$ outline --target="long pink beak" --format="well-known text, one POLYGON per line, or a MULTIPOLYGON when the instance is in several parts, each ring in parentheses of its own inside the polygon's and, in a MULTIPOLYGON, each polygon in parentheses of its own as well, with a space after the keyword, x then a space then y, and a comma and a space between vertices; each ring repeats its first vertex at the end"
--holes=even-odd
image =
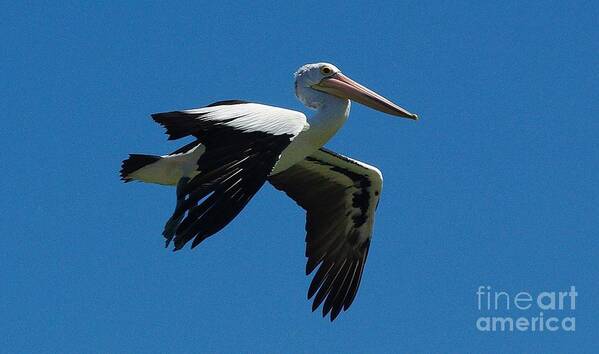
POLYGON ((348 77, 339 72, 331 76, 323 79, 322 78, 321 82, 313 86, 315 89, 332 94, 338 97, 349 99, 379 111, 393 115, 407 118, 417 120, 418 116, 395 104, 389 100, 371 90, 352 80, 348 77))

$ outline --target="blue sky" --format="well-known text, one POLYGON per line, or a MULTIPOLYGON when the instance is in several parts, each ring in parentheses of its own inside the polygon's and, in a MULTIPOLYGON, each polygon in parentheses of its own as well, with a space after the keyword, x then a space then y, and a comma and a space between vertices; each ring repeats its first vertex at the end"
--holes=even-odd
MULTIPOLYGON (((92 4, 87 2, 41 3, 17 1, 0 5, 3 57, 0 63, 3 114, 1 193, 4 207, 0 217, 1 234, 0 349, 10 352, 465 352, 591 352, 597 348, 596 333, 599 328, 598 207, 599 120, 597 83, 599 79, 599 6, 593 2, 522 2, 482 3, 408 2, 303 2, 295 4, 222 1, 212 5, 193 2, 92 4), (422 116, 419 122, 396 119, 354 104, 348 123, 327 147, 381 168, 386 180, 378 212, 374 237, 360 292, 352 308, 332 324, 311 311, 305 296, 310 279, 304 276, 304 213, 273 187, 266 185, 234 222, 196 249, 174 252, 164 249, 160 230, 173 209, 174 190, 159 186, 119 183, 119 162, 130 152, 165 153, 178 148, 149 117, 150 113, 201 106, 220 99, 246 99, 306 111, 294 97, 292 74, 299 65, 317 61, 332 61, 348 75, 422 116), (576 316, 576 332, 478 332, 477 288, 482 285, 511 293, 567 290, 573 284, 579 294, 575 311, 545 311, 545 316, 576 316)), ((539 310, 512 311, 490 314, 537 317, 539 310)))

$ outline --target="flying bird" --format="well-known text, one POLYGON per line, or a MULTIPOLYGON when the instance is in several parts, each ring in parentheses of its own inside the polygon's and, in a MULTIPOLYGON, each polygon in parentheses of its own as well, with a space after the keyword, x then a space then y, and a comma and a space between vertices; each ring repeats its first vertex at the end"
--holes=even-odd
POLYGON ((169 154, 161 156, 132 154, 122 163, 121 178, 124 182, 135 181, 176 186, 176 208, 163 230, 167 248, 172 241, 177 251, 191 241, 193 248, 231 222, 264 184, 267 180, 277 189, 284 192, 306 211, 306 276, 316 271, 308 290, 308 299, 314 298, 311 310, 315 310, 324 302, 321 313, 332 321, 343 311, 347 310, 354 300, 360 284, 371 240, 374 218, 382 187, 382 174, 377 168, 326 149, 323 145, 346 123, 350 110, 350 100, 391 115, 417 120, 417 116, 347 77, 333 64, 318 63, 301 66, 295 74, 295 92, 298 99, 315 113, 309 118, 300 112, 262 104, 237 100, 220 101, 200 108, 152 114, 152 118, 164 127, 170 141, 192 136, 194 141, 169 154))

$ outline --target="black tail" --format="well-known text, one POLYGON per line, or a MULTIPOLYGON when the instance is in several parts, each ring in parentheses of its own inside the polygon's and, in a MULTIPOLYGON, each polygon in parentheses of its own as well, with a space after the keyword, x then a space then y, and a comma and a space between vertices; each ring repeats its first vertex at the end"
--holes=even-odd
POLYGON ((129 175, 134 172, 147 165, 155 162, 161 159, 161 156, 138 154, 130 154, 128 159, 124 160, 122 163, 120 173, 121 180, 125 182, 129 182, 133 179, 129 175))

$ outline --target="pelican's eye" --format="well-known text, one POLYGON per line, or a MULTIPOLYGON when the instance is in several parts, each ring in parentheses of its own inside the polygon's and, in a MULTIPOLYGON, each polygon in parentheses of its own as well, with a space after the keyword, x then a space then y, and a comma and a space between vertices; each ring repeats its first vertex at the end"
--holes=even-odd
POLYGON ((327 66, 322 66, 320 70, 323 75, 328 75, 332 73, 333 72, 331 68, 327 66))

